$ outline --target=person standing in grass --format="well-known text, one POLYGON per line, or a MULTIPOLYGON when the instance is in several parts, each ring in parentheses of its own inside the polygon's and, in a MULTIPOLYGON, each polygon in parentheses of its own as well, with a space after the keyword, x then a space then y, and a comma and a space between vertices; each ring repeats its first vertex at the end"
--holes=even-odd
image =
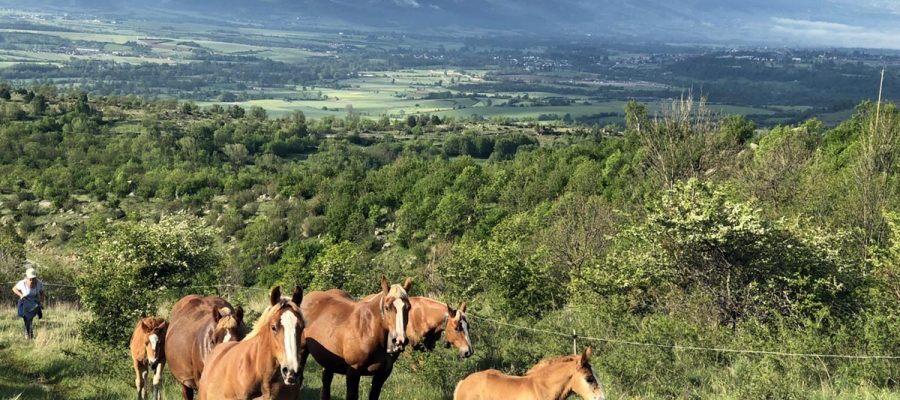
POLYGON ((17 283, 12 290, 19 298, 17 305, 18 315, 23 318, 27 339, 34 339, 32 325, 34 317, 42 318, 42 314, 41 305, 45 302, 46 298, 44 290, 44 284, 38 279, 34 268, 27 264, 28 268, 26 269, 25 278, 17 283))

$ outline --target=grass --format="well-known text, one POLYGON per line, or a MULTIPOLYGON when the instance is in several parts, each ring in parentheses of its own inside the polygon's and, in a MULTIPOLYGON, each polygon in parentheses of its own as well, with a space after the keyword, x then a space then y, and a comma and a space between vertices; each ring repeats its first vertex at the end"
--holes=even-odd
MULTIPOLYGON (((21 324, 12 307, 3 307, 0 314, 0 399, 121 399, 133 396, 133 377, 127 348, 101 349, 85 343, 78 334, 78 322, 88 317, 87 313, 69 304, 58 304, 46 310, 44 319, 36 322, 36 339, 32 342, 25 340, 21 324)), ((449 399, 456 380, 467 373, 493 366, 507 365, 500 360, 502 338, 496 339, 497 331, 476 328, 474 340, 479 351, 474 358, 460 363, 451 351, 439 348, 431 354, 402 355, 382 394, 385 399, 400 398, 418 400, 449 399)), ((731 386, 735 380, 749 379, 738 376, 748 372, 738 367, 712 367, 697 372, 706 383, 702 393, 692 393, 705 398, 738 399, 743 397, 731 386)), ((819 400, 856 399, 900 400, 900 393, 863 385, 835 387, 824 385, 817 390, 806 391, 803 398, 819 400)), ((616 387, 615 379, 602 368, 604 353, 598 353, 595 368, 611 398, 652 399, 652 395, 637 393, 625 396, 629 388, 616 387)), ((301 399, 318 399, 321 387, 319 366, 311 358, 305 370, 304 390, 301 399)), ((258 291, 243 301, 251 316, 258 315, 266 300, 258 291)), ((180 399, 180 391, 166 369, 165 396, 170 399, 180 399)), ((344 398, 344 377, 337 375, 332 385, 335 398, 344 398)), ((369 379, 364 377, 361 387, 362 396, 369 392, 369 379)), ((161 314, 166 315, 166 307, 161 307, 161 314)), ((502 336, 515 335, 505 331, 502 336)), ((683 399, 692 395, 685 393, 683 399)))

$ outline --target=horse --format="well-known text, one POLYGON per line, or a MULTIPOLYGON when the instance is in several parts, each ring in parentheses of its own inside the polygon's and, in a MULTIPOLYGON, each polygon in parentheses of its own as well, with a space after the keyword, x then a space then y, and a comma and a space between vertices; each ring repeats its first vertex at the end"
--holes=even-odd
POLYGON ((305 364, 300 361, 307 349, 301 337, 305 324, 300 307, 303 295, 300 286, 296 287, 290 298, 281 298, 281 288, 277 286, 270 291, 270 306, 265 309, 252 330, 241 342, 224 343, 217 346, 209 356, 199 384, 199 400, 214 399, 247 400, 256 398, 267 399, 298 399, 303 380, 303 369, 305 364))
POLYGON ((407 293, 410 286, 390 285, 383 276, 381 282, 382 291, 370 301, 356 301, 346 292, 336 289, 323 292, 311 292, 303 298, 301 309, 308 322, 304 334, 308 351, 303 358, 311 354, 323 368, 321 399, 327 400, 331 399, 330 386, 335 373, 346 375, 346 400, 357 400, 359 396, 359 382, 361 376, 373 376, 369 399, 375 400, 379 398, 382 386, 392 371, 395 354, 402 352, 408 341, 405 332, 410 305, 407 293))
POLYGON ((152 371, 153 375, 152 386, 153 391, 152 398, 156 400, 160 399, 163 379, 163 367, 165 363, 165 355, 163 347, 163 343, 168 325, 166 321, 158 317, 145 317, 138 321, 135 327, 131 338, 130 347, 134 370, 136 375, 135 383, 138 400, 147 400, 147 386, 146 378, 152 371))
MULTIPOLYGON (((406 333, 411 348, 418 351, 430 351, 434 349, 438 340, 443 335, 445 340, 444 344, 446 348, 455 347, 460 357, 467 358, 474 354, 474 349, 469 334, 469 324, 465 313, 467 304, 461 303, 459 308, 455 310, 447 304, 427 297, 414 296, 409 298, 411 309, 409 313, 409 320, 407 324, 406 333)), ((364 298, 363 301, 370 301, 379 295, 373 294, 364 298)), ((411 279, 407 278, 403 286, 411 286, 411 279)))
POLYGON ((196 295, 189 295, 179 300, 173 307, 169 319, 170 327, 167 332, 165 342, 165 352, 168 356, 167 361, 171 373, 181 386, 184 400, 193 400, 207 357, 217 345, 224 342, 239 341, 246 335, 247 329, 243 321, 243 311, 241 307, 233 308, 226 300, 215 296, 203 297, 196 295))
POLYGON ((606 396, 590 365, 592 349, 588 346, 581 355, 567 356, 542 360, 528 371, 525 376, 510 376, 493 369, 474 373, 469 375, 456 385, 453 400, 477 400, 513 398, 523 400, 563 400, 573 392, 587 400, 605 400, 606 396))

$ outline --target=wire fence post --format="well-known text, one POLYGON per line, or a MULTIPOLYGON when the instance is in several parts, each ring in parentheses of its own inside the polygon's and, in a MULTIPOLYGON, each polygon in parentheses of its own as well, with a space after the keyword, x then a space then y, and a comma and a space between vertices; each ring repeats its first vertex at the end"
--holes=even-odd
POLYGON ((573 328, 572 335, 573 355, 577 355, 578 354, 577 345, 577 335, 575 330, 573 328))

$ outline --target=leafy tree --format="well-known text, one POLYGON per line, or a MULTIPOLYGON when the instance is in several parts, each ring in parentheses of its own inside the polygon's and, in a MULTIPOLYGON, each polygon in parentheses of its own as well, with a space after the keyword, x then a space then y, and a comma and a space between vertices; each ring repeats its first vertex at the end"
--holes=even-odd
POLYGON ((81 325, 86 338, 93 341, 124 344, 135 321, 143 315, 154 314, 161 294, 166 288, 208 284, 212 283, 216 272, 222 264, 223 255, 218 243, 216 230, 206 226, 201 221, 191 217, 165 217, 156 224, 133 222, 122 222, 92 236, 89 241, 90 250, 85 257, 86 267, 77 279, 78 293, 84 307, 93 315, 81 325))

